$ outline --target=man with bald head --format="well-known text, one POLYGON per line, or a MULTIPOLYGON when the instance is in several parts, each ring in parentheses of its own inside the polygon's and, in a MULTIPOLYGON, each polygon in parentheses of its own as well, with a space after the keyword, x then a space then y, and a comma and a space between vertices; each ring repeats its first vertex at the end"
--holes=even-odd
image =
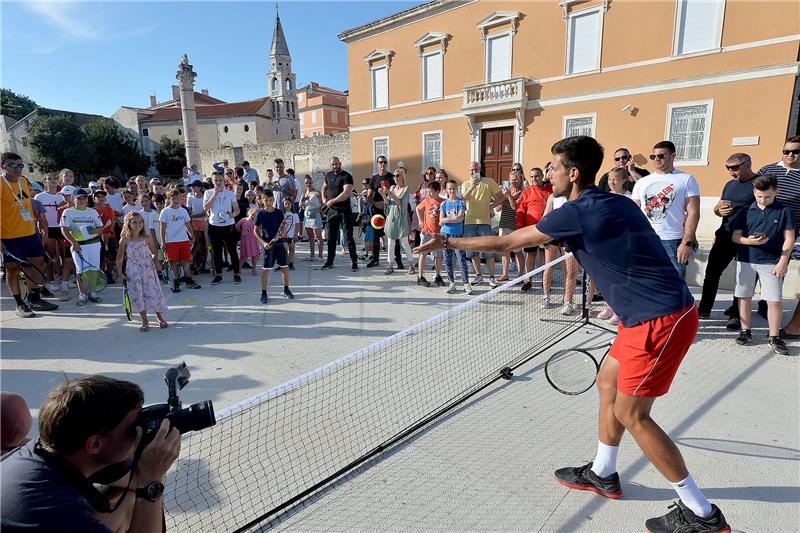
POLYGON ((27 436, 31 429, 32 425, 32 420, 28 406, 23 398, 17 394, 6 392, 0 392, 0 453, 4 454, 27 442, 29 440, 27 436))
POLYGON ((330 163, 331 171, 326 174, 321 192, 323 198, 324 206, 328 209, 327 218, 327 258, 321 270, 329 270, 333 268, 336 251, 336 239, 343 224, 345 230, 345 237, 351 261, 351 268, 354 272, 358 270, 358 263, 356 247, 353 235, 353 213, 350 198, 353 187, 353 180, 352 175, 343 169, 340 160, 336 157, 332 157, 330 163))

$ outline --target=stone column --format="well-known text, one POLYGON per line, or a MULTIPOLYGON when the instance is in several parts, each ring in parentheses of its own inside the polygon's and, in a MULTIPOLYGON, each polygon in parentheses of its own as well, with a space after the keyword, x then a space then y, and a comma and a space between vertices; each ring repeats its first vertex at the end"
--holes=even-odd
POLYGON ((188 58, 185 53, 181 58, 176 77, 179 82, 185 150, 186 152, 187 166, 197 165, 198 170, 201 164, 199 150, 199 144, 194 96, 194 84, 197 74, 193 71, 193 67, 188 62, 188 58))

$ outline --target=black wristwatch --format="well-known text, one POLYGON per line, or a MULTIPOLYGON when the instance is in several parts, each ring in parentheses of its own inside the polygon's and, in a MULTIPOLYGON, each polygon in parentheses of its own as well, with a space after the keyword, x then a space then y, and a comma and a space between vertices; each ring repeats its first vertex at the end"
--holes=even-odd
POLYGON ((136 497, 152 502, 156 502, 162 495, 164 491, 164 484, 158 481, 152 481, 143 487, 135 490, 136 497))

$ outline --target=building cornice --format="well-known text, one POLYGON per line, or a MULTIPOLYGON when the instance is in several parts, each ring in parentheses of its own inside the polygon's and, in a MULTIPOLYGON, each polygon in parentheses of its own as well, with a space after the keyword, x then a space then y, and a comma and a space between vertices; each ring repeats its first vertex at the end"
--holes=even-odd
POLYGON ((351 29, 346 30, 337 36, 340 40, 346 43, 352 42, 360 38, 368 36, 376 32, 418 20, 438 13, 450 9, 473 3, 478 0, 433 0, 374 21, 351 29))

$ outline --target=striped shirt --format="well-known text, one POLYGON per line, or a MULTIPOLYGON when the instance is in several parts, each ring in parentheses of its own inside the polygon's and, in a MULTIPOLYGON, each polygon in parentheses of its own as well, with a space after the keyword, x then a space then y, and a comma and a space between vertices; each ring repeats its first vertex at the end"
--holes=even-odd
POLYGON ((774 175, 778 180, 778 193, 776 197, 786 206, 791 210, 796 234, 800 233, 800 169, 792 169, 785 166, 781 160, 779 162, 767 165, 763 167, 758 171, 757 175, 774 175))

